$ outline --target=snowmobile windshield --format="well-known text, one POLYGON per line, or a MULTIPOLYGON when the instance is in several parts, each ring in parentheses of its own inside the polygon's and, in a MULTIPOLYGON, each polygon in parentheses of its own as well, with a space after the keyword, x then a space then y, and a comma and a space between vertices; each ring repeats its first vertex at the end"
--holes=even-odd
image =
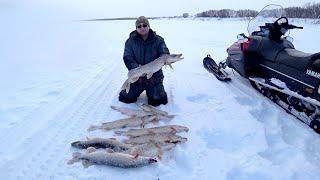
POLYGON ((253 32, 263 31, 261 32, 267 34, 268 32, 262 32, 264 31, 269 31, 265 28, 260 28, 266 25, 264 24, 266 23, 274 23, 278 18, 283 17, 285 16, 285 12, 282 6, 273 4, 272 4, 265 6, 258 14, 258 15, 250 20, 247 28, 249 36, 250 34, 251 36, 253 32))

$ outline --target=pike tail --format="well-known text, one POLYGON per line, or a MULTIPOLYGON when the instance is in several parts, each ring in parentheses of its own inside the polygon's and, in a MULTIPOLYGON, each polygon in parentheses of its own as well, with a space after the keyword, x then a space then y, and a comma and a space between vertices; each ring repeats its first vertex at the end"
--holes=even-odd
POLYGON ((128 93, 130 89, 130 84, 128 80, 128 78, 124 83, 121 88, 121 90, 126 90, 126 93, 128 93))
POLYGON ((76 152, 72 154, 74 155, 73 156, 72 159, 69 160, 67 164, 70 165, 74 164, 76 162, 80 161, 81 153, 77 152, 76 152))
POLYGON ((99 129, 101 129, 101 127, 96 125, 92 125, 86 130, 89 131, 93 131, 99 129))
POLYGON ((158 143, 154 141, 150 141, 150 143, 151 143, 156 147, 158 151, 157 152, 158 155, 157 156, 159 160, 162 160, 163 153, 163 149, 162 148, 158 143))
POLYGON ((130 83, 128 83, 126 88, 125 89, 127 94, 129 92, 130 88, 130 83))
POLYGON ((172 120, 175 116, 176 115, 169 115, 165 116, 168 120, 172 120))

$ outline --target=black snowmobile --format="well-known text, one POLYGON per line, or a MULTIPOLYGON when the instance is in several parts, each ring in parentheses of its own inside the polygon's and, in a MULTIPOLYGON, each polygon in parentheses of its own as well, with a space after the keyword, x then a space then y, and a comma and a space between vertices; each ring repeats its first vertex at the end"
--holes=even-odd
POLYGON ((296 50, 291 42, 292 38, 286 35, 290 29, 303 29, 303 27, 298 27, 288 23, 287 17, 283 16, 283 12, 282 7, 278 8, 274 6, 268 6, 261 11, 257 17, 250 21, 248 28, 249 33, 249 37, 243 34, 238 35, 238 41, 233 44, 227 49, 228 57, 218 64, 209 55, 203 59, 203 65, 207 70, 215 75, 220 81, 230 81, 231 79, 228 74, 224 69, 227 67, 231 68, 238 72, 241 76, 248 79, 253 87, 276 103, 312 128, 319 134, 320 132, 320 53, 310 54, 296 50), (249 29, 254 22, 252 21, 262 22, 258 17, 270 17, 275 18, 279 13, 281 16, 271 23, 266 23, 255 30, 249 29))

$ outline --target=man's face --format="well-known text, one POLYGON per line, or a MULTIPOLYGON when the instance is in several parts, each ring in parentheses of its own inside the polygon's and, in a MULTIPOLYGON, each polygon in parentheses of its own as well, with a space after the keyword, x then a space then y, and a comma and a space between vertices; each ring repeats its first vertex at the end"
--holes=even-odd
POLYGON ((150 29, 148 25, 143 23, 140 23, 136 28, 137 32, 142 36, 144 36, 148 34, 149 33, 149 29, 150 29))

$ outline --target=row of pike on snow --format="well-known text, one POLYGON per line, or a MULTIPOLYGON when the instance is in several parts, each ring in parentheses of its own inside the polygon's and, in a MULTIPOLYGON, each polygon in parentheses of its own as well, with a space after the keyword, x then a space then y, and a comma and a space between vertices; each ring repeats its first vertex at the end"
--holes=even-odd
POLYGON ((164 152, 173 149, 177 144, 186 142, 187 138, 179 136, 175 133, 190 131, 187 127, 176 125, 170 125, 148 128, 144 128, 145 125, 151 123, 156 123, 162 120, 171 121, 174 117, 174 115, 170 115, 166 112, 149 105, 140 105, 138 110, 134 109, 112 106, 111 108, 124 114, 130 117, 110 122, 103 123, 100 125, 93 125, 88 128, 88 131, 91 131, 101 129, 106 131, 113 130, 116 135, 126 136, 127 139, 120 141, 115 138, 88 138, 83 141, 76 141, 70 144, 73 147, 81 149, 86 149, 86 153, 74 152, 71 160, 68 161, 68 164, 72 164, 81 160, 84 167, 87 167, 94 164, 108 165, 117 167, 128 168, 139 167, 149 165, 158 162, 161 158, 164 152), (118 130, 116 129, 131 127, 140 127, 140 129, 118 130))

